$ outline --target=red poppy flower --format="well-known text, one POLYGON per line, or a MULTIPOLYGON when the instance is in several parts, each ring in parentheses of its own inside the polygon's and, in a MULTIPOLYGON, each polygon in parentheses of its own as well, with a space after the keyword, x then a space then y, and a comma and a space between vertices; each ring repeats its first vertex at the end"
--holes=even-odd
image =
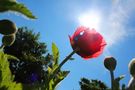
POLYGON ((86 59, 98 57, 103 51, 104 47, 105 47, 106 43, 104 39, 100 33, 96 32, 96 31, 95 29, 91 29, 83 26, 80 27, 79 26, 71 38, 69 35, 71 45, 73 49, 73 50, 77 48, 79 48, 79 51, 77 51, 77 54, 81 56, 82 58, 86 59))

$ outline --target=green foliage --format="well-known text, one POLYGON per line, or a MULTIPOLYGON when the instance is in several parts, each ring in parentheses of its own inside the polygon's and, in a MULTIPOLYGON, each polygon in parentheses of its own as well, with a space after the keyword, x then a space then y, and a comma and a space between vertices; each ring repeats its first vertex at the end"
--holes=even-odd
POLYGON ((53 55, 54 65, 58 65, 59 53, 59 51, 56 45, 54 44, 56 43, 52 43, 52 51, 53 55))
POLYGON ((61 70, 57 73, 56 73, 54 78, 50 80, 49 79, 50 76, 54 74, 53 69, 49 68, 48 69, 48 76, 47 74, 48 80, 48 84, 46 84, 45 89, 46 90, 54 90, 59 83, 69 74, 69 71, 61 71, 61 70))
POLYGON ((75 59, 71 57, 69 60, 75 60, 75 59))
POLYGON ((58 72, 55 72, 55 71, 59 66, 58 59, 59 61, 59 51, 55 43, 52 43, 52 49, 53 57, 53 61, 54 65, 53 63, 52 67, 48 67, 47 72, 48 70, 48 73, 46 77, 47 77, 46 81, 47 81, 45 85, 45 90, 54 90, 59 83, 69 74, 69 71, 61 71, 59 68, 58 72))
POLYGON ((108 90, 108 88, 104 83, 99 80, 89 80, 86 78, 82 78, 80 82, 79 81, 81 89, 82 90, 108 90))
POLYGON ((17 57, 21 60, 27 60, 26 58, 30 57, 31 56, 35 58, 37 59, 35 60, 44 60, 45 56, 44 58, 44 54, 48 53, 47 52, 46 47, 47 47, 45 43, 39 41, 39 38, 40 34, 38 33, 33 33, 33 31, 32 30, 27 28, 28 27, 20 27, 22 28, 18 28, 18 32, 16 34, 16 39, 13 45, 9 47, 5 47, 4 50, 5 48, 4 52, 8 54, 10 54, 17 57))
POLYGON ((122 90, 126 90, 126 85, 124 84, 122 84, 122 90))
POLYGON ((19 28, 17 33, 16 34, 16 39, 12 46, 8 47, 6 47, 4 48, 4 52, 11 55, 15 56, 21 61, 15 61, 14 59, 10 59, 9 61, 10 63, 10 67, 12 74, 16 75, 14 80, 18 82, 20 82, 24 84, 30 84, 31 82, 30 83, 30 78, 32 73, 36 73, 38 76, 38 81, 41 83, 43 75, 45 72, 42 67, 45 66, 44 70, 49 65, 51 65, 51 55, 49 54, 45 55, 47 51, 46 48, 46 44, 39 41, 39 38, 40 34, 38 33, 33 33, 33 31, 25 27, 21 27, 23 28, 19 28), (36 70, 35 68, 36 66, 36 70))
POLYGON ((35 19, 37 18, 31 13, 31 12, 24 4, 16 2, 17 1, 7 0, 1 0, 0 3, 0 12, 11 11, 19 12, 20 13, 28 17, 28 18, 35 19))
POLYGON ((113 84, 114 88, 114 90, 120 90, 120 80, 121 80, 126 76, 122 75, 116 78, 115 79, 113 84))
POLYGON ((13 78, 14 78, 10 71, 9 66, 8 58, 9 59, 18 59, 16 57, 9 55, 5 54, 2 52, 0 52, 0 90, 22 90, 22 85, 18 83, 18 84, 15 82, 13 82, 13 78))
POLYGON ((70 72, 71 71, 69 71, 62 71, 58 73, 54 79, 53 89, 54 88, 67 76, 70 72))
POLYGON ((120 87, 120 80, 121 80, 126 76, 122 75, 116 78, 114 76, 114 72, 113 71, 115 70, 117 63, 116 59, 114 57, 110 56, 108 58, 107 56, 104 60, 104 64, 105 68, 109 70, 110 71, 111 81, 111 89, 114 90, 120 90, 122 87, 122 90, 126 89, 125 88, 124 86, 120 87))
POLYGON ((17 57, 20 61, 16 61, 12 59, 8 61, 10 61, 10 68, 12 72, 15 76, 15 81, 21 82, 23 84, 23 88, 24 90, 28 89, 33 90, 38 90, 39 88, 42 90, 54 90, 60 81, 62 81, 69 73, 69 71, 63 71, 59 70, 58 72, 54 74, 54 72, 59 65, 59 52, 58 47, 54 44, 56 43, 52 43, 52 55, 48 53, 49 54, 45 54, 47 53, 46 46, 46 44, 41 42, 39 42, 39 38, 40 34, 33 33, 32 31, 25 27, 26 28, 22 27, 24 28, 19 28, 17 33, 16 35, 16 39, 13 45, 9 47, 5 47, 4 50, 5 53, 13 55, 17 57), (38 79, 35 83, 35 81, 30 82, 32 81, 29 78, 32 73, 36 73, 38 75, 38 79), (54 77, 50 80, 49 80, 52 75, 54 75, 54 77))
MULTIPOLYGON (((59 71, 56 75, 55 73, 55 77, 53 79, 49 80, 50 73, 47 75, 48 79, 47 78, 48 81, 45 85, 45 90, 55 90, 56 86, 69 74, 69 71, 59 71)), ((51 74, 53 74, 52 71, 51 74)), ((51 70, 50 68, 49 70, 51 70)))

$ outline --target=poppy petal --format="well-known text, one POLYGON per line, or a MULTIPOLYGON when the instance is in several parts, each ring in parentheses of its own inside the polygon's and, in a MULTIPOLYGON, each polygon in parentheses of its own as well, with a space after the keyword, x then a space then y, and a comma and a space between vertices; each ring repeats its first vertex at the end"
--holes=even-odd
POLYGON ((86 59, 93 58, 97 57, 102 54, 103 50, 106 45, 106 43, 102 35, 95 30, 96 29, 92 29, 82 26, 80 28, 79 26, 71 38, 69 35, 70 42, 73 49, 73 50, 77 48, 79 48, 79 51, 76 53, 79 55, 83 58, 86 59))

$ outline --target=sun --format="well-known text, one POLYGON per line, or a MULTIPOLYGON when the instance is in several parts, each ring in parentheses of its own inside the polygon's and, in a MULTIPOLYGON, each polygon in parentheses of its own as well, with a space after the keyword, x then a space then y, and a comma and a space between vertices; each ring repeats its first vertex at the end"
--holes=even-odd
POLYGON ((88 12, 81 14, 78 18, 79 24, 87 27, 98 29, 100 24, 101 18, 100 14, 94 11, 90 11, 92 12, 88 12))

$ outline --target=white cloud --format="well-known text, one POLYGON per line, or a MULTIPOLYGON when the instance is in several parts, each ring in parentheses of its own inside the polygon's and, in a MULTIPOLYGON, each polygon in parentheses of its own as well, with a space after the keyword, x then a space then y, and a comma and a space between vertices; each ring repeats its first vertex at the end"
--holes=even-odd
MULTIPOLYGON (((95 11, 94 13, 91 14, 95 14, 95 17, 93 18, 100 17, 100 22, 98 24, 98 28, 96 28, 97 31, 101 33, 104 37, 107 43, 107 48, 106 48, 104 53, 105 57, 107 55, 111 55, 110 51, 109 50, 110 47, 115 45, 118 44, 129 36, 135 35, 135 32, 133 28, 128 29, 130 28, 125 24, 130 23, 130 21, 128 21, 128 20, 133 12, 134 10, 135 12, 135 4, 134 6, 135 0, 112 0, 112 4, 111 9, 110 6, 109 7, 110 9, 107 10, 111 10, 109 11, 103 11, 102 13, 102 8, 99 8, 99 10, 93 8, 88 11, 85 11, 84 14, 89 15, 90 18, 90 16, 89 12, 94 10, 95 11), (100 12, 98 13, 99 15, 97 16, 95 12, 96 12, 100 12)), ((81 25, 82 23, 87 26, 87 23, 91 28, 90 23, 93 27, 93 21, 91 22, 92 23, 88 22, 88 20, 95 20, 93 19, 87 18, 89 19, 83 19, 84 22, 85 20, 85 22, 84 24, 81 20, 81 25), (86 24, 86 20, 87 22, 86 24)), ((82 16, 82 11, 81 14, 82 16)), ((107 7, 109 6, 105 6, 107 7)), ((79 23, 80 25, 80 22, 79 23)))
POLYGON ((132 12, 133 11, 135 10, 135 4, 134 6, 135 1, 133 0, 115 0, 112 5, 112 8, 107 18, 105 15, 105 19, 106 20, 102 21, 101 27, 102 26, 101 30, 99 30, 104 36, 107 42, 108 46, 111 46, 122 40, 128 36, 134 33, 135 33, 135 32, 131 32, 131 30, 127 30, 128 27, 126 27, 126 23, 128 22, 127 18, 128 20, 129 16, 132 12))
POLYGON ((99 8, 91 8, 91 9, 86 11, 80 12, 79 16, 77 16, 79 22, 79 26, 80 24, 84 25, 83 24, 87 26, 89 25, 90 27, 93 26, 95 27, 97 31, 101 33, 104 37, 107 43, 107 47, 110 47, 122 41, 129 36, 134 35, 135 35, 135 30, 134 32, 133 28, 129 28, 126 24, 131 22, 128 20, 133 12, 135 12, 135 4, 134 6, 135 0, 112 0, 112 4, 108 4, 113 6, 107 6, 109 5, 104 6, 106 7, 108 11, 105 11, 105 10, 101 8, 103 7, 99 8), (95 20, 95 23, 97 19, 91 19, 92 18, 99 18, 100 22, 96 23, 98 25, 94 26, 93 24, 95 24, 94 21, 95 20), (80 15, 84 15, 85 17, 86 18, 81 18, 81 21, 80 19, 80 15), (92 15, 93 17, 91 17, 91 14, 88 12, 92 12, 92 15), (95 11, 93 12, 91 11, 95 11), (89 20, 91 21, 88 21, 89 20))

